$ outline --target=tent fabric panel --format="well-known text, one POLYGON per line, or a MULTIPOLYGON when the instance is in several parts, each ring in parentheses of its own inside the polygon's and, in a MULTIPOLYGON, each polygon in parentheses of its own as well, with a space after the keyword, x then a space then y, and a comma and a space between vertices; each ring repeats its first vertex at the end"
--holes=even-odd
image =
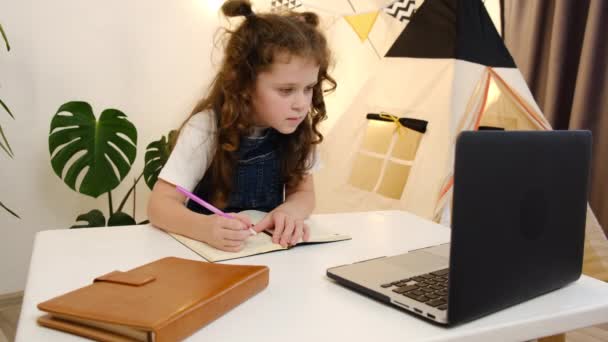
POLYGON ((374 49, 378 54, 377 58, 383 57, 391 47, 407 25, 409 25, 409 20, 403 22, 396 19, 385 12, 381 12, 378 16, 374 25, 368 35, 369 44, 368 49, 374 49))
POLYGON ((475 117, 471 113, 477 113, 481 108, 483 100, 483 94, 485 90, 485 82, 487 75, 487 67, 479 64, 466 61, 456 60, 455 66, 451 98, 452 98, 450 111, 451 115, 449 119, 451 144, 454 144, 457 136, 464 126, 473 125, 475 117))
MULTIPOLYGON (((450 124, 452 95, 455 90, 454 67, 456 60, 420 59, 409 58, 407 59, 387 59, 394 63, 387 63, 387 67, 403 64, 396 61, 406 61, 416 69, 415 73, 421 76, 408 83, 416 85, 409 94, 416 105, 408 108, 416 108, 409 116, 416 117, 417 111, 420 119, 428 120, 427 132, 422 136, 401 200, 402 208, 422 217, 430 217, 433 213, 438 191, 439 182, 444 175, 448 166, 447 152, 449 148, 451 128, 450 124)), ((396 105, 406 108, 400 101, 394 101, 396 105)))
POLYGON ((431 112, 438 110, 437 106, 442 105, 447 106, 442 110, 447 110, 451 96, 437 96, 437 94, 451 94, 452 88, 454 59, 427 59, 405 58, 394 59, 390 58, 383 60, 369 80, 369 87, 359 92, 369 106, 378 106, 376 110, 369 113, 385 112, 400 117, 406 117, 425 120, 431 122, 427 119, 431 112), (384 107, 403 108, 395 113, 384 109, 384 107))
POLYGON ((516 67, 513 59, 497 31, 484 5, 481 0, 426 0, 387 52, 385 57, 440 58, 454 58, 493 67, 516 67))
POLYGON ((494 78, 491 79, 489 98, 484 110, 483 116, 481 120, 481 125, 500 128, 507 130, 535 130, 542 129, 524 109, 509 92, 503 84, 499 82, 494 78))
MULTIPOLYGON (((325 140, 320 146, 321 159, 324 165, 315 175, 315 189, 318 195, 319 207, 326 212, 333 210, 369 210, 371 204, 375 209, 405 209, 415 213, 432 211, 432 208, 417 208, 415 199, 411 211, 403 201, 388 198, 376 193, 362 191, 348 184, 349 177, 367 130, 370 119, 366 119, 366 114, 384 112, 397 116, 424 120, 428 122, 426 133, 422 134, 402 198, 408 197, 407 191, 426 196, 424 184, 428 179, 428 170, 438 170, 432 165, 417 166, 419 156, 424 153, 431 153, 424 161, 434 163, 436 154, 426 144, 436 145, 435 140, 440 139, 439 145, 447 146, 448 140, 441 142, 449 133, 449 125, 445 123, 449 116, 452 87, 453 69, 454 60, 446 59, 425 59, 400 58, 382 60, 377 70, 354 98, 353 102, 325 135, 325 140), (421 183, 414 187, 410 186, 411 182, 421 183), (325 201, 325 197, 333 199, 325 201)), ((426 202, 430 199, 420 199, 426 202)), ((446 167, 442 165, 441 171, 446 167)))
POLYGON ((457 7, 457 23, 456 58, 493 67, 502 67, 515 68, 516 66, 513 59, 496 29, 484 5, 481 0, 459 0, 457 7))
POLYGON ((455 58, 457 35, 456 10, 456 0, 426 0, 419 8, 409 23, 386 53, 385 57, 437 58, 455 58))
POLYGON ((525 104, 528 112, 535 114, 536 121, 540 123, 545 129, 552 129, 550 124, 544 115, 533 96, 522 74, 518 69, 510 68, 493 68, 492 71, 497 76, 509 87, 520 101, 525 104))

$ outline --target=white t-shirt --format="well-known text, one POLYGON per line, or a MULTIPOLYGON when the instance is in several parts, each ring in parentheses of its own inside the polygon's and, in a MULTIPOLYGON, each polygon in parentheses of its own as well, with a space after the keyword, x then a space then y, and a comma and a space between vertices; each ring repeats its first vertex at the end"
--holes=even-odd
MULTIPOLYGON (((175 185, 179 185, 188 190, 192 191, 201 180, 211 163, 214 155, 216 146, 215 133, 217 128, 214 115, 212 111, 207 110, 193 115, 185 124, 172 151, 170 156, 159 175, 160 178, 167 182, 175 185)), ((313 165, 309 173, 312 173, 320 168, 320 163, 316 149, 313 155, 313 165)), ((254 129, 254 135, 259 134, 261 129, 254 129)))

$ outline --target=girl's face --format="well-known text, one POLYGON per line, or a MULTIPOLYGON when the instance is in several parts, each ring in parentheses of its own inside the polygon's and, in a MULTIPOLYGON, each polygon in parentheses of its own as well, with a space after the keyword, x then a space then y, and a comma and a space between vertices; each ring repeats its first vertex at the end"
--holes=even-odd
POLYGON ((256 80, 252 95, 253 115, 253 121, 256 126, 271 127, 284 134, 289 134, 294 132, 300 123, 304 120, 310 109, 312 100, 313 88, 317 82, 319 71, 319 65, 312 59, 292 55, 280 54, 269 70, 259 73, 256 80))

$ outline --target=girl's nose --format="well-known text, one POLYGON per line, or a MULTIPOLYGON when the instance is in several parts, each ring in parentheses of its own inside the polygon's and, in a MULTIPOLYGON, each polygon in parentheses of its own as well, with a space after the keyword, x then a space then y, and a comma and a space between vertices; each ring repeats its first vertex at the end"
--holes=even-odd
POLYGON ((308 96, 307 95, 302 93, 298 93, 296 96, 292 105, 292 109, 296 110, 296 111, 300 112, 305 110, 309 104, 310 100, 308 96))

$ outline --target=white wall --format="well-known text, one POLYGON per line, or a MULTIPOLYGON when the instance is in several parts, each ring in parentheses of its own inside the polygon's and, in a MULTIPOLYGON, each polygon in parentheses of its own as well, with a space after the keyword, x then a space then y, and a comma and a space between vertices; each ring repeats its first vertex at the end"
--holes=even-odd
MULTIPOLYGON (((214 72, 214 64, 210 61, 214 34, 220 22, 217 10, 221 0, 108 0, 100 2, 69 0, 0 0, 0 20, 8 36, 12 48, 11 52, 0 51, 0 96, 15 114, 15 121, 0 111, 0 122, 15 154, 14 160, 0 152, 0 200, 19 214, 22 219, 16 219, 0 209, 0 294, 23 290, 35 233, 42 230, 66 228, 73 224, 76 216, 92 209, 100 209, 107 215, 107 196, 94 199, 71 190, 52 172, 48 148, 48 139, 50 120, 59 106, 69 101, 80 100, 90 103, 97 117, 106 108, 116 108, 126 113, 138 130, 138 156, 127 178, 132 180, 142 172, 145 146, 182 122, 202 94, 214 72)), ((339 82, 339 89, 327 99, 330 118, 322 129, 327 132, 373 71, 378 59, 368 43, 361 43, 343 19, 330 13, 320 11, 337 59, 333 75, 339 82)), ((144 183, 139 181, 135 220, 146 219, 145 208, 149 191, 144 183)), ((349 13, 352 9, 346 0, 332 1, 310 0, 322 8, 341 13, 349 13)), ((359 11, 380 6, 388 1, 381 0, 350 0, 359 11)), ((113 193, 114 206, 118 205, 131 183, 126 180, 113 193)), ((222 55, 216 51, 213 55, 216 63, 222 55)))
MULTIPOLYGON (((1 1, 0 6, 0 21, 5 29, 12 47, 11 52, 0 52, 0 96, 10 107, 17 119, 13 121, 4 113, 0 114, 0 121, 16 156, 13 160, 0 153, 0 200, 19 214, 21 219, 16 219, 2 211, 0 215, 0 294, 23 289, 34 235, 39 230, 70 227, 78 214, 97 208, 107 213, 107 195, 96 200, 72 191, 51 171, 48 147, 49 122, 61 104, 74 100, 83 100, 91 104, 97 117, 105 108, 116 108, 125 112, 138 129, 138 156, 128 176, 131 180, 142 171, 145 146, 181 122, 201 94, 212 73, 209 57, 213 34, 218 21, 216 13, 209 12, 205 1, 182 1, 110 0, 99 2, 68 0, 43 1, 39 0, 1 1)), ((137 220, 144 220, 148 190, 143 181, 138 188, 137 220)), ((114 205, 118 205, 128 186, 126 181, 113 193, 114 205)))

